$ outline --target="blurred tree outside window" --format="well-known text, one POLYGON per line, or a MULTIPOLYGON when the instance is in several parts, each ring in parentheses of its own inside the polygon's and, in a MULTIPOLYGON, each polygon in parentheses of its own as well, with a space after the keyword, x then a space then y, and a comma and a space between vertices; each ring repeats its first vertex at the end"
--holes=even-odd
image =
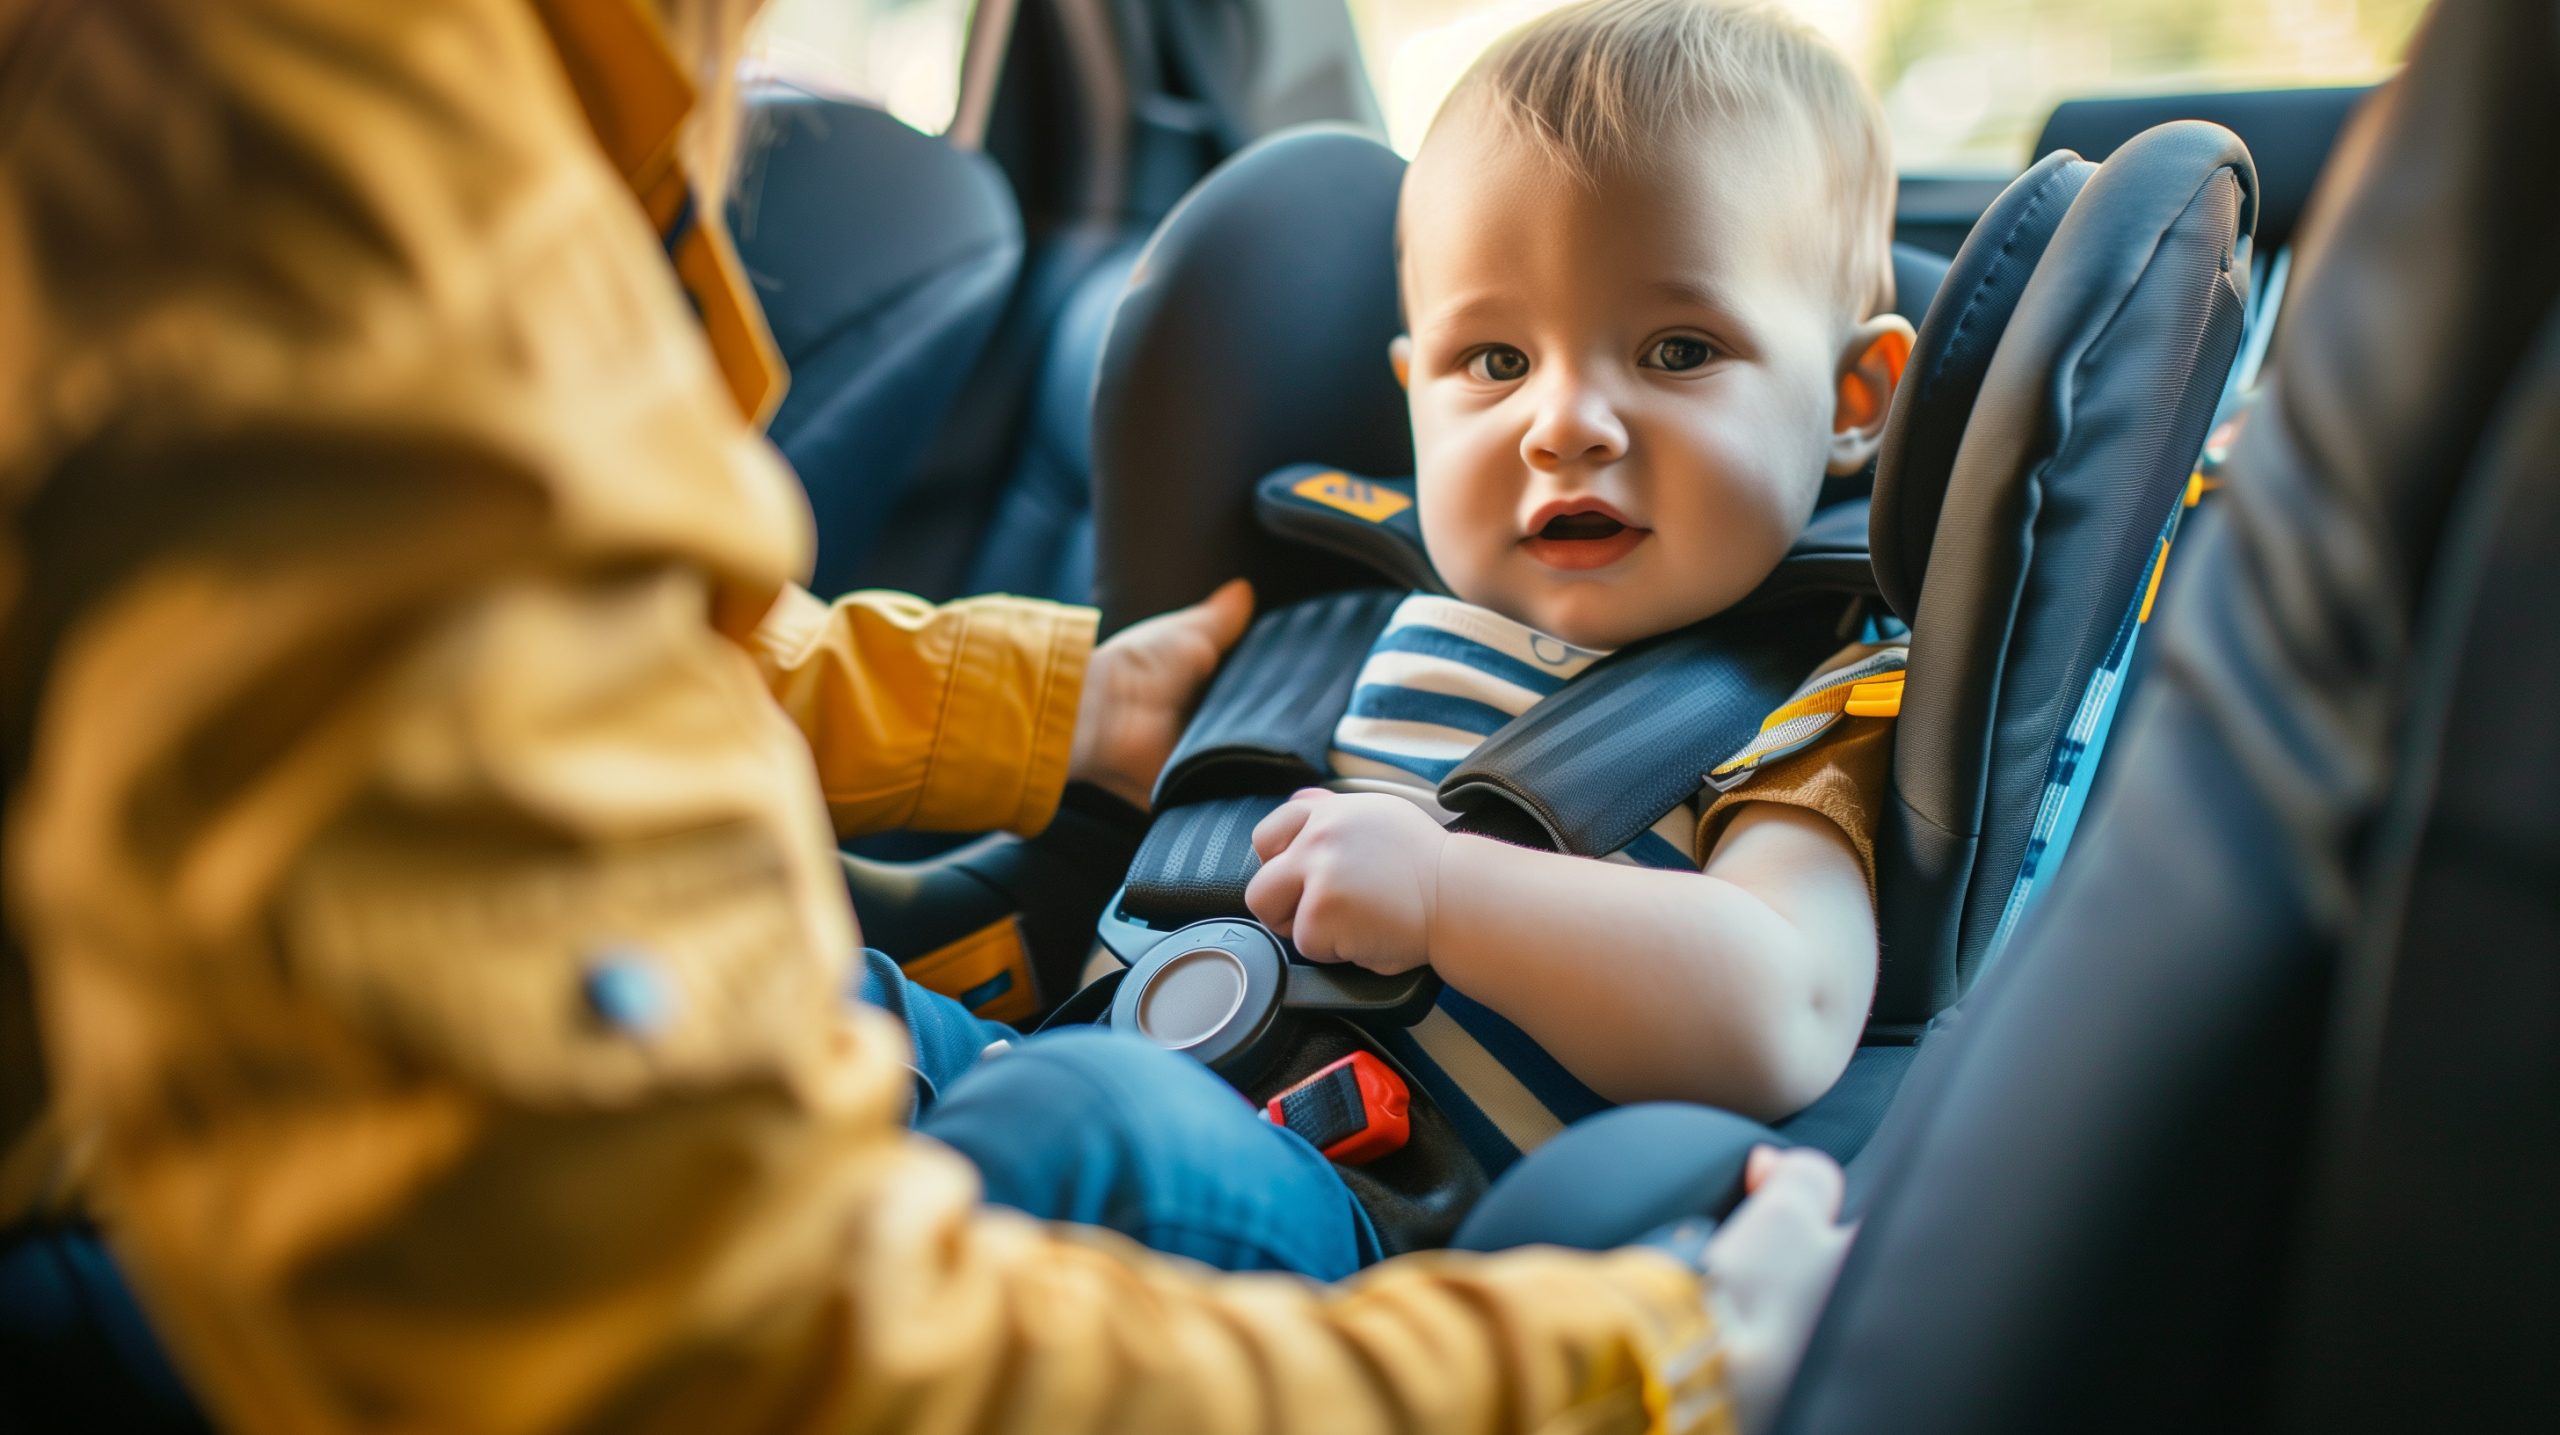
MULTIPOLYGON (((2057 101, 2086 96, 2367 83, 2395 68, 2427 0, 1775 0, 1837 44, 1879 95, 1893 132, 1898 166, 1906 174, 2015 173, 2043 122, 2057 101)), ((1348 0, 1394 145, 1409 156, 1456 78, 1502 33, 1567 0, 1348 0)))
POLYGON ((747 71, 750 78, 785 83, 825 95, 854 99, 878 106, 917 130, 934 135, 947 129, 956 107, 963 49, 972 7, 971 0, 767 0, 750 42, 747 71))

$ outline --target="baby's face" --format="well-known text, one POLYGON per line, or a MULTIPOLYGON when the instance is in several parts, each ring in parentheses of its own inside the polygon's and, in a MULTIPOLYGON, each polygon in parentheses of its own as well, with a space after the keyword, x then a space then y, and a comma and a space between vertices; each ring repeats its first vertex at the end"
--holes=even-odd
POLYGON ((1671 175, 1586 186, 1485 123, 1452 119, 1417 161, 1403 196, 1403 277, 1409 341, 1399 340, 1417 448, 1421 523, 1432 561, 1457 595, 1579 645, 1612 649, 1725 610, 1771 573, 1809 518, 1826 467, 1855 464, 1833 435, 1848 322, 1829 276, 1836 248, 1816 231, 1824 209, 1764 158, 1702 159, 1671 175))

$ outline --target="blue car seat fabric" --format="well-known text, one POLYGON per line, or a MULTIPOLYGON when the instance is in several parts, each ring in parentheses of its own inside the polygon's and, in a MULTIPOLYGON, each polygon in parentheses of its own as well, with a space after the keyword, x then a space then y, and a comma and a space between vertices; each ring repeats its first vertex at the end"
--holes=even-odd
POLYGON ((1249 500, 1255 481, 1288 463, 1319 462, 1370 475, 1409 472, 1412 450, 1403 396, 1388 366, 1388 345, 1399 331, 1392 227, 1404 162, 1382 144, 1352 130, 1318 127, 1273 136, 1223 164, 1170 213, 1140 258, 1105 345, 1094 398, 1097 595, 1106 632, 1195 600, 1238 573, 1253 580, 1263 609, 1363 581, 1357 565, 1312 559, 1259 537, 1249 500), (1239 282, 1242 254, 1286 258, 1287 282, 1239 282))
POLYGON ((754 97, 749 124, 751 146, 731 218, 739 250, 790 372, 790 386, 769 431, 800 476, 817 519, 819 544, 812 587, 826 595, 851 587, 1011 297, 1023 254, 1023 235, 1010 191, 994 165, 863 105, 776 91, 754 97))
POLYGON ((2222 522, 2187 555, 2182 590, 2162 600, 2153 679, 2134 699, 2114 761, 2138 777, 2103 792, 2073 864, 1952 1023, 1924 1048, 1903 1102, 1867 1159, 1864 1227, 1779 1427, 1783 1435, 2196 1431, 2532 1430, 2560 1426, 2547 1355, 2560 1237, 2542 1195, 2560 1181, 2555 808, 2553 565, 2560 529, 2560 193, 2514 182, 2560 150, 2560 14, 2550 6, 2442 4, 2326 180, 2267 395, 2230 459, 2222 522))
POLYGON ((1936 524, 1911 522, 1906 513, 1919 509, 1933 515, 1941 508, 1975 402, 2010 318, 2061 220, 2098 166, 2072 154, 2049 155, 2020 176, 1987 208, 1939 281, 1953 301, 1925 310, 1876 466, 1895 476, 1874 498, 1868 538, 1875 580, 1882 597, 1905 618, 1916 611, 1936 524))
POLYGON ((15 1435, 71 1435, 111 1430, 119 1435, 204 1435, 211 1430, 178 1378, 110 1252, 94 1230, 83 1224, 0 1230, 0 1429, 15 1435))
POLYGON ((1139 243, 1131 241, 1104 255, 1083 275, 1061 305, 1034 390, 1030 421, 968 571, 964 591, 1003 591, 1077 602, 1091 601, 1094 584, 1094 545, 1092 507, 1092 399, 1095 374, 1110 321, 1139 254, 1139 243))

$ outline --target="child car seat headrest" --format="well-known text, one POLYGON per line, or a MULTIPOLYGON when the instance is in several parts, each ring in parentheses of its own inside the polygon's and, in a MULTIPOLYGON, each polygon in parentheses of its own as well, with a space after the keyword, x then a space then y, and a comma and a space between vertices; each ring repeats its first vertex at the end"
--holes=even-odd
POLYGON ((2043 158, 2008 186, 1982 214, 1949 267, 1922 322, 1892 409, 1877 466, 1869 539, 1879 592, 1907 622, 1914 612, 1947 482, 1983 380, 2006 327, 2054 232, 2097 166, 2066 152, 2043 158))
MULTIPOLYGON (((1195 599, 1239 572, 1253 579, 1265 610, 1313 594, 1377 581, 1358 565, 1266 539, 1253 520, 1253 488, 1263 476, 1292 463, 1318 463, 1361 475, 1411 474, 1413 455, 1407 408, 1386 356, 1400 327, 1394 259, 1394 216, 1405 162, 1381 143, 1348 128, 1320 126, 1285 131, 1246 149, 1212 172, 1165 220, 1141 257, 1106 338, 1094 395, 1097 592, 1105 632, 1195 599)), ((1901 305, 1925 305, 1945 267, 1934 255, 1897 245, 1894 258, 1901 305)), ((1822 533, 1857 530, 1856 513, 1824 512, 1822 533)))
POLYGON ((1400 328, 1393 261, 1395 212, 1404 163, 1392 150, 1351 129, 1327 126, 1288 131, 1256 143, 1219 166, 1170 212, 1140 257, 1104 343, 1094 399, 1096 590, 1105 632, 1194 600, 1238 572, 1253 580, 1263 609, 1360 580, 1348 560, 1277 561, 1272 545, 1256 542, 1250 497, 1255 481, 1285 464, 1311 460, 1370 475, 1410 472, 1412 449, 1404 398, 1388 365, 1388 347, 1400 328))
MULTIPOLYGON (((2132 638, 2241 335, 2257 184, 2247 149, 2225 128, 2186 120, 2137 135, 2088 175, 2015 299, 1999 344, 1988 356, 1942 332, 1921 386, 1900 394, 1876 501, 1875 559, 1887 593, 1910 621, 1914 656, 1897 721, 1891 795, 1878 840, 1880 914, 1886 957, 1875 1002, 1878 1021, 1923 1022, 1963 990, 1991 953, 2063 810, 2132 638), (1944 385, 1975 386, 1960 436, 1919 410, 1950 403, 1944 385)), ((1988 226, 1969 240, 1923 333, 1956 327, 1973 274, 1990 305, 2005 291, 1986 252, 2014 238, 1988 226)), ((2028 179, 2073 184, 2072 161, 2056 155, 2024 177, 2001 207, 2024 219, 2035 196, 2028 179)))

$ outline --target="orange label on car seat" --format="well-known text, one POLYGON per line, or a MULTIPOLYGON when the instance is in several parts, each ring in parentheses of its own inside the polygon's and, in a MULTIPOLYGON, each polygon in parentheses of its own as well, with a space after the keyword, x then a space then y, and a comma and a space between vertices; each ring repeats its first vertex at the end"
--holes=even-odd
POLYGON ((1328 471, 1303 479, 1290 490, 1295 495, 1372 523, 1385 522, 1411 507, 1414 501, 1402 493, 1335 471, 1328 471))
POLYGON ((905 974, 920 985, 958 1000, 980 1018, 1019 1024, 1039 1010, 1039 1002, 1019 918, 1009 916, 901 966, 905 974))

